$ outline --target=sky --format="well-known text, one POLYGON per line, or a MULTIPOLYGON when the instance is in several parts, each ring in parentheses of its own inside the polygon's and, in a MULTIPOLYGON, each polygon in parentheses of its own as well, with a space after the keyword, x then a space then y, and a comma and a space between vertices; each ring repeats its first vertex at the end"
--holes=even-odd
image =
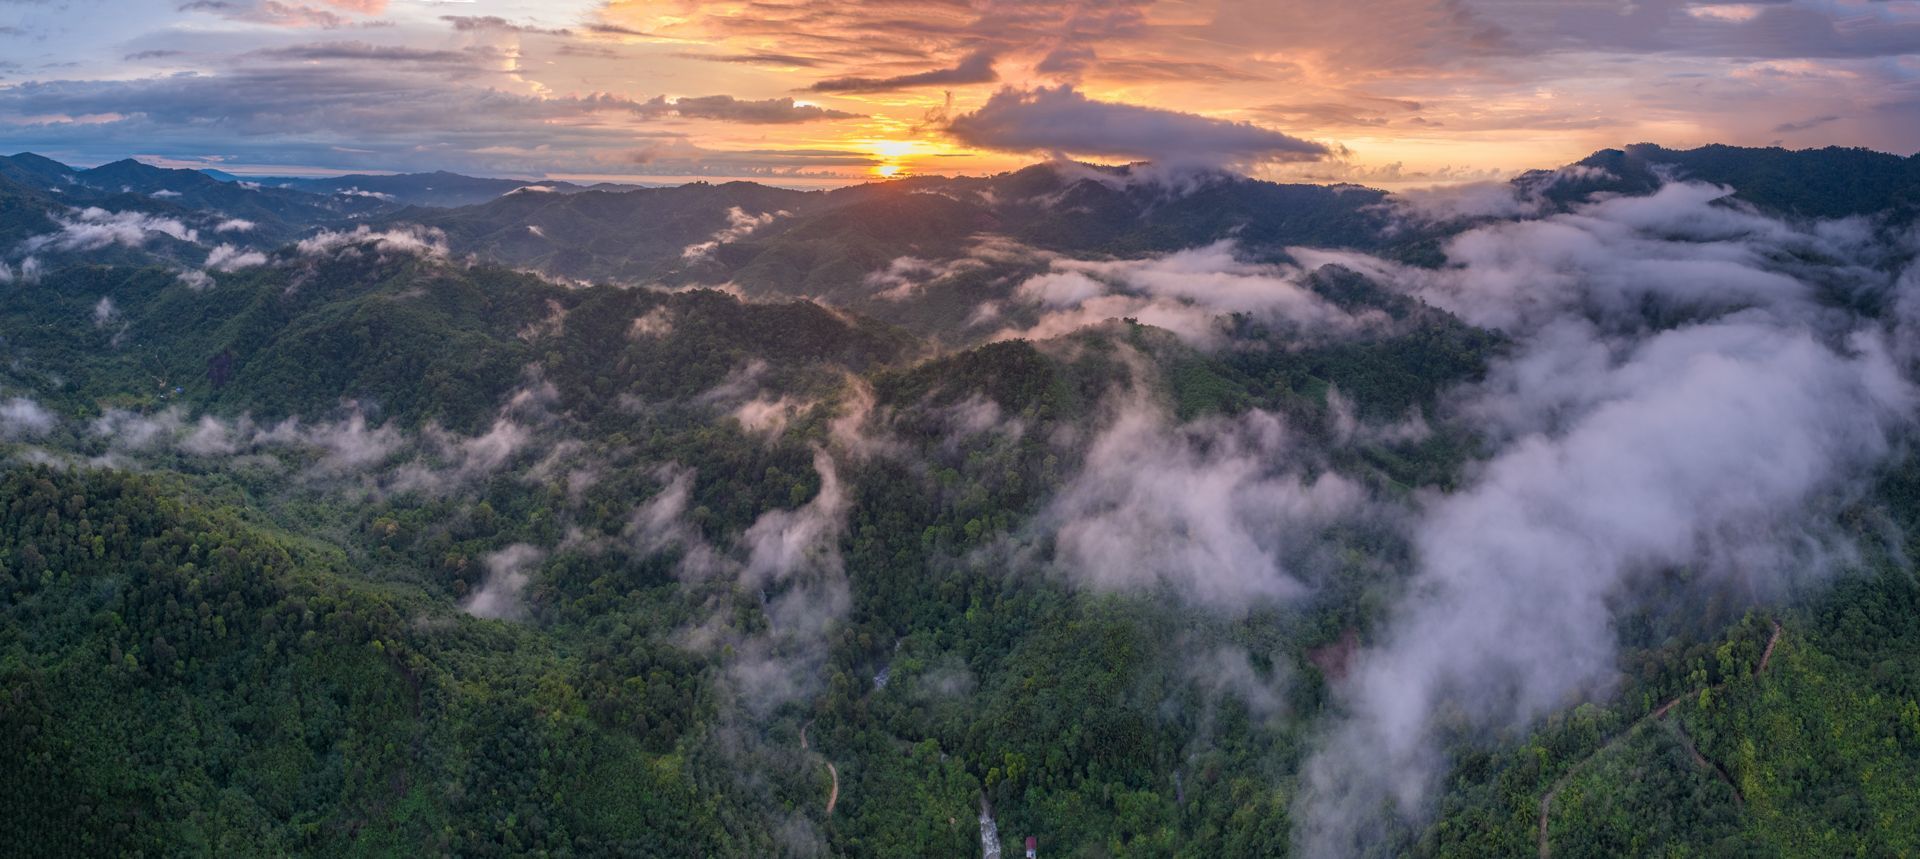
POLYGON ((1859 146, 1911 155, 1920 142, 1920 0, 1029 0, 0 0, 0 147, 88 165, 124 158, 261 176, 447 170, 483 175, 653 181, 743 178, 807 188, 918 174, 988 174, 1059 156, 1114 164, 1141 161, 1221 167, 1280 181, 1348 181, 1390 188, 1484 180, 1563 164, 1624 143, 1859 146))

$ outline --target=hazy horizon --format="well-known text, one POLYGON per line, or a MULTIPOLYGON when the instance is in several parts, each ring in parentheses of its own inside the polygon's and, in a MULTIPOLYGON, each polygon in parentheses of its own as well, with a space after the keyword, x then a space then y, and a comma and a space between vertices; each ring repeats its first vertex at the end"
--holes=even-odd
POLYGON ((910 174, 987 175, 1056 153, 1092 161, 1179 160, 1233 167, 1262 179, 1410 186, 1479 181, 1573 161, 1595 150, 1642 139, 1681 149, 1709 143, 1797 148, 1844 145, 1911 154, 1920 126, 1920 3, 1846 0, 1525 3, 1514 0, 1297 0, 1106 0, 1102 2, 760 2, 269 0, 136 4, 99 0, 0 3, 0 115, 14 146, 88 162, 129 155, 259 175, 444 169, 476 175, 733 178, 812 186, 910 174))
MULTIPOLYGON (((555 174, 537 175, 429 169, 423 170, 339 169, 310 168, 296 172, 272 168, 230 165, 210 166, 162 158, 131 156, 94 161, 71 161, 40 152, 14 153, 40 155, 78 169, 90 169, 123 160, 131 160, 157 167, 229 174, 244 180, 287 179, 327 179, 358 175, 379 176, 428 175, 435 172, 446 172, 471 178, 522 181, 532 184, 544 182, 567 182, 585 186, 598 184, 635 186, 641 188, 667 188, 699 183, 714 184, 744 182, 794 190, 829 190, 914 178, 919 175, 840 177, 695 176, 628 174, 555 174)), ((1486 181, 1505 181, 1526 172, 1554 170, 1574 162, 1519 167, 1510 174, 1486 179, 1454 176, 1441 181, 1415 180, 1359 182, 1334 179, 1277 178, 1269 180, 1283 183, 1321 185, 1353 184, 1388 191, 1404 191, 1431 188, 1444 188, 1486 181)), ((1060 162, 1053 159, 1038 159, 1003 170, 978 175, 973 178, 987 178, 1060 162)), ((1741 147, 1793 152, 1837 148, 1831 145, 1814 147, 1741 147)), ((1655 142, 1643 141, 1598 149, 1594 151, 1619 150, 1627 146, 1651 145, 1674 150, 1655 142)), ((1113 164, 1075 160, 1079 163, 1105 167, 1141 166, 1153 163, 1113 164)), ((1897 155, 1901 154, 1869 147, 1840 147, 1897 155)), ((1220 168, 1228 174, 1243 175, 1229 168, 1220 168)), ((1702 146, 1730 145, 1709 143, 1702 146)))

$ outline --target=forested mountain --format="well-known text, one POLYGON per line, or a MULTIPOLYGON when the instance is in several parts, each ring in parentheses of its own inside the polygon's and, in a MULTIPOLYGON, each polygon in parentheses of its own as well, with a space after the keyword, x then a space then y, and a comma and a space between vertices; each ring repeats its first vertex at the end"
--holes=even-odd
POLYGON ((160 168, 128 158, 89 169, 75 169, 28 152, 0 159, 0 175, 67 205, 95 205, 121 210, 132 209, 163 214, 181 211, 221 215, 228 219, 243 219, 291 235, 292 229, 371 215, 393 207, 389 203, 373 198, 344 195, 325 196, 243 182, 222 182, 197 170, 160 168))
POLYGON ((1911 229, 1913 160, 1862 152, 1632 147, 1505 183, 1416 193, 1270 183, 1216 173, 1049 163, 990 178, 919 178, 812 193, 741 183, 630 190, 518 190, 472 205, 374 186, 251 187, 125 161, 79 172, 29 154, 0 160, 0 764, 0 842, 25 855, 969 856, 982 851, 983 822, 1052 856, 1905 856, 1920 851, 1919 475, 1912 455, 1920 286, 1911 229))
POLYGON ((1646 193, 1670 178, 1716 183, 1734 188, 1737 197, 1771 210, 1802 216, 1828 218, 1879 215, 1910 222, 1920 204, 1920 156, 1903 157, 1869 150, 1834 147, 1818 150, 1754 149, 1717 145, 1690 150, 1673 150, 1650 144, 1636 144, 1620 150, 1604 150, 1579 163, 1606 172, 1583 192, 1601 189, 1630 193, 1646 193))

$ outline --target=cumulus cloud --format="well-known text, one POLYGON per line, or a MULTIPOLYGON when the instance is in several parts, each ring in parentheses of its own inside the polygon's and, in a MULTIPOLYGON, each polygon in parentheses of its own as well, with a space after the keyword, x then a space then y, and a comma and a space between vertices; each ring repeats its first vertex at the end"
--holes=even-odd
POLYGON ((256 228, 257 224, 250 220, 235 218, 220 221, 214 228, 214 232, 243 232, 250 231, 256 228))
POLYGON ((1069 85, 1023 91, 1009 88, 996 93, 980 110, 953 117, 944 130, 959 143, 980 148, 1014 152, 1143 159, 1160 163, 1203 166, 1248 165, 1266 162, 1315 160, 1331 154, 1329 147, 1248 123, 1221 120, 1178 111, 1090 99, 1069 85))
POLYGON ((1381 268, 1375 274, 1484 324, 1506 328, 1518 345, 1481 383, 1460 393, 1459 412, 1498 447, 1460 492, 1423 499, 1412 535, 1418 566, 1404 600, 1337 690, 1343 714, 1307 765, 1295 816, 1297 845, 1305 856, 1340 856, 1363 852, 1378 835, 1380 808, 1421 819, 1442 771, 1440 721, 1479 732, 1524 727, 1549 712, 1607 694, 1615 678, 1614 612, 1648 577, 1677 567, 1695 571, 1707 586, 1767 600, 1794 577, 1818 575, 1850 550, 1827 523, 1911 425, 1916 399, 1881 326, 1811 300, 1815 285, 1866 291, 1887 286, 1857 226, 1839 222, 1798 228, 1725 203, 1723 188, 1671 184, 1651 196, 1602 200, 1544 220, 1489 225, 1461 235, 1446 248, 1450 265, 1435 273, 1381 268))

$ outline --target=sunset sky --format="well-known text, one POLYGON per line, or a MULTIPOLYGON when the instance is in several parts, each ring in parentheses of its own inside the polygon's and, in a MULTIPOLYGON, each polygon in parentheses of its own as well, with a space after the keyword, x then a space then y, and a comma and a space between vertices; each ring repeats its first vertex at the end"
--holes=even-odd
POLYGON ((1146 160, 1224 166, 1268 178, 1404 186, 1484 179, 1563 163, 1621 143, 1859 146, 1912 154, 1920 135, 1920 1, 1846 0, 1740 3, 1706 0, 1139 0, 1003 2, 996 0, 748 0, 744 2, 509 0, 0 0, 0 146, 87 165, 123 157, 257 174, 451 170, 476 174, 681 181, 688 177, 743 178, 808 187, 919 173, 991 173, 1057 155, 1107 162, 1146 160))

